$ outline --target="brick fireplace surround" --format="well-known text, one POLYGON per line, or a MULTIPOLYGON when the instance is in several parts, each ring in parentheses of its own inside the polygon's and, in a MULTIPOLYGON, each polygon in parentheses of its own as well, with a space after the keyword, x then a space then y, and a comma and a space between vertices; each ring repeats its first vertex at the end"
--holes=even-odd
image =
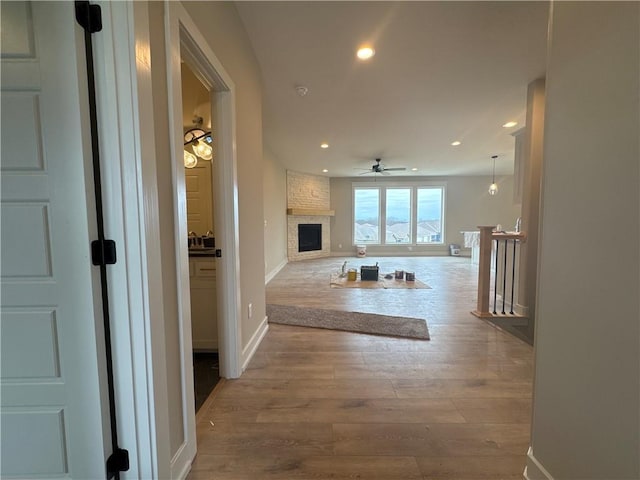
POLYGON ((287 219, 288 241, 287 252, 289 261, 296 261, 330 256, 330 219, 334 212, 330 210, 330 183, 327 177, 313 175, 290 171, 287 171, 287 219), (298 224, 322 224, 322 250, 298 252, 298 224))

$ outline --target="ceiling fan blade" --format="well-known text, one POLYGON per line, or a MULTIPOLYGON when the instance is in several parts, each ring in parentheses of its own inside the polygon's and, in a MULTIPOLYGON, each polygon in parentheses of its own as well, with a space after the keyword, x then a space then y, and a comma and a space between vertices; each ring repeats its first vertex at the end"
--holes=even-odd
POLYGON ((383 175, 387 176, 391 175, 386 171, 389 169, 384 169, 386 170, 382 170, 380 173, 383 175))
POLYGON ((363 172, 357 175, 366 175, 370 173, 374 173, 372 172, 368 170, 368 171, 363 172))
POLYGON ((394 168, 386 168, 383 170, 388 171, 404 171, 407 169, 404 167, 396 167, 394 168))

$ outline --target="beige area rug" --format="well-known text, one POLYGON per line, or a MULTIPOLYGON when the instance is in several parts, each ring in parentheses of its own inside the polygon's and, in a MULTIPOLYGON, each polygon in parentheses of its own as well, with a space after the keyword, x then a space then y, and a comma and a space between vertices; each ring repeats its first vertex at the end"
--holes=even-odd
POLYGON ((266 311, 269 323, 273 323, 297 326, 338 330, 397 337, 402 337, 425 340, 430 340, 426 320, 417 318, 401 317, 365 313, 341 311, 273 304, 266 304, 266 311))
POLYGON ((417 279, 411 283, 404 280, 396 280, 395 278, 385 279, 383 275, 379 276, 378 281, 363 281, 359 278, 354 281, 350 281, 345 277, 340 277, 339 274, 335 273, 331 274, 330 283, 331 288, 344 288, 389 289, 430 289, 431 287, 417 279))

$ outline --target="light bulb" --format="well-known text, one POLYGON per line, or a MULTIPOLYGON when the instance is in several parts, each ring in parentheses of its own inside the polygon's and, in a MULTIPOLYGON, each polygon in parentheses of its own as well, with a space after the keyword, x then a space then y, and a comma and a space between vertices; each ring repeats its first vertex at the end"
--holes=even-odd
POLYGON ((372 47, 368 46, 364 46, 358 49, 356 54, 359 59, 363 60, 367 60, 374 56, 375 55, 375 51, 372 47))
POLYGON ((498 186, 496 183, 492 183, 490 186, 488 191, 491 196, 496 195, 498 191, 498 186))
POLYGON ((201 158, 205 160, 212 160, 212 147, 206 143, 199 139, 198 143, 193 145, 193 150, 196 155, 201 158))
POLYGON ((184 151, 183 157, 184 159, 184 164, 185 168, 194 168, 197 164, 197 160, 196 156, 185 150, 184 151))

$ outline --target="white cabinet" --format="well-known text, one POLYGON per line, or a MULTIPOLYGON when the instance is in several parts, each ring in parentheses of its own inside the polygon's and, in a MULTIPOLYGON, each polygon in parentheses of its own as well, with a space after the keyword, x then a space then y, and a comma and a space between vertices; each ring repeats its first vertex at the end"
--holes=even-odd
POLYGON ((193 257, 189 258, 190 276, 192 342, 193 350, 218 350, 217 310, 216 293, 216 270, 215 257, 193 257))

